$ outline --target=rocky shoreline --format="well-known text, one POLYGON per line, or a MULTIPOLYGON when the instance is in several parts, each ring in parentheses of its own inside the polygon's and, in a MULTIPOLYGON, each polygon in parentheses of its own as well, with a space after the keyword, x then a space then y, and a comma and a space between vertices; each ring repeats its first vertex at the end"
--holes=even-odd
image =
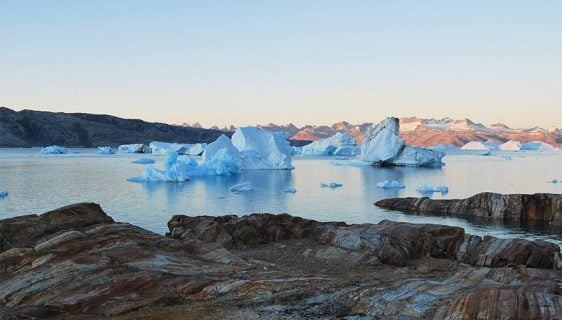
POLYGON ((469 235, 462 228, 427 224, 420 225, 387 221, 376 224, 347 225, 341 222, 319 222, 288 215, 256 214, 245 216, 197 217, 175 216, 168 222, 169 234, 162 236, 129 224, 114 222, 97 204, 83 203, 54 210, 39 216, 32 215, 0 220, 0 319, 38 318, 93 319, 103 318, 118 319, 231 319, 235 318, 256 319, 369 319, 376 318, 489 319, 554 318, 562 313, 562 265, 559 247, 549 242, 518 239, 509 240, 469 235))
POLYGON ((562 227, 562 194, 539 193, 533 194, 502 194, 487 192, 483 192, 468 198, 462 199, 431 199, 427 197, 415 198, 415 197, 383 199, 375 202, 375 205, 387 209, 410 213, 425 213, 449 215, 453 215, 474 218, 480 218, 492 220, 518 221, 539 222, 543 223, 547 226, 558 227, 562 227))

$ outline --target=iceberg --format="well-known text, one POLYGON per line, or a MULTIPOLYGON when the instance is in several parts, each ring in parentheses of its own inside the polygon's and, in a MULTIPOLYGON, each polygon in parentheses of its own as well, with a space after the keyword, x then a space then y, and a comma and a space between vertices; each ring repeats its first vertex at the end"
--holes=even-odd
POLYGON ((189 144, 172 143, 157 141, 152 141, 149 145, 150 150, 151 148, 151 153, 156 154, 168 154, 174 152, 181 155, 186 154, 188 149, 192 146, 189 144))
POLYGON ((445 155, 444 153, 424 148, 405 145, 404 141, 399 137, 399 120, 396 118, 387 118, 374 127, 369 129, 361 146, 360 160, 376 165, 412 166, 435 167, 443 166, 442 159, 445 155))
POLYGON ((252 127, 237 128, 232 137, 232 143, 240 154, 239 159, 242 169, 248 170, 249 169, 255 170, 266 169, 293 169, 291 159, 292 149, 287 139, 287 134, 282 132, 272 132, 252 127))
POLYGON ((340 155, 351 156, 357 155, 357 147, 355 139, 347 133, 341 133, 339 132, 334 135, 328 138, 318 140, 311 143, 302 147, 301 154, 306 155, 323 155, 327 156, 334 155, 340 155))
POLYGON ((520 151, 521 149, 521 143, 518 141, 512 140, 510 140, 504 143, 499 146, 499 150, 506 151, 520 151))
POLYGON ((120 145, 118 148, 118 153, 129 153, 127 154, 134 153, 152 153, 152 151, 150 147, 144 144, 128 144, 126 145, 120 145))
POLYGON ((155 160, 148 158, 142 158, 135 160, 131 163, 140 164, 151 164, 155 163, 155 160))
POLYGON ((437 145, 436 145, 428 147, 428 149, 432 150, 441 151, 452 151, 457 150, 460 148, 453 144, 439 144, 437 145))
POLYGON ((190 171, 190 175, 195 176, 208 175, 227 176, 240 174, 240 167, 237 161, 230 154, 226 149, 221 149, 210 159, 208 158, 190 171))
POLYGON ((41 149, 39 152, 42 154, 66 154, 68 153, 68 149, 66 148, 54 145, 52 146, 50 146, 42 148, 41 149))
POLYGON ((421 193, 430 193, 439 192, 443 194, 448 193, 448 187, 445 185, 434 187, 433 186, 431 183, 425 183, 415 190, 421 193))
POLYGON ((286 193, 293 193, 293 194, 297 192, 298 191, 294 188, 290 187, 287 188, 283 191, 286 193))
POLYGON ((326 188, 336 188, 341 187, 344 185, 336 182, 331 182, 329 183, 321 183, 320 186, 326 188))
POLYGON ((434 167, 438 167, 443 166, 442 159, 445 155, 444 153, 424 148, 409 146, 405 146, 402 151, 398 156, 398 157, 390 162, 391 164, 399 166, 411 166, 434 167))
POLYGON ((488 140, 483 143, 483 144, 489 148, 491 150, 498 150, 500 145, 499 143, 489 140, 488 140))
POLYGON ((111 147, 107 146, 103 147, 98 147, 96 153, 101 154, 113 154, 115 153, 111 147))
POLYGON ((198 143, 190 145, 190 146, 187 151, 188 156, 189 155, 196 156, 201 155, 204 151, 207 145, 206 143, 198 143))
POLYGON ((175 153, 170 153, 167 157, 164 163, 164 170, 158 169, 151 165, 145 169, 142 176, 130 178, 129 181, 136 182, 181 182, 190 180, 189 171, 197 167, 197 162, 187 156, 179 156, 175 153))
POLYGON ((340 146, 334 151, 333 155, 336 156, 348 157, 355 156, 359 155, 361 153, 361 149, 359 146, 355 145, 343 145, 345 146, 340 146))
POLYGON ((251 182, 247 181, 249 182, 245 182, 232 186, 229 190, 234 193, 238 193, 243 192, 252 191, 254 188, 251 182))
POLYGON ((405 143, 399 136, 399 120, 396 118, 387 118, 374 127, 369 128, 367 132, 364 140, 361 146, 361 153, 359 158, 364 161, 373 163, 374 164, 379 164, 390 161, 396 158, 401 151, 405 143))
POLYGON ((8 191, 0 189, 0 198, 2 198, 7 197, 9 193, 8 192, 8 191))
POLYGON ((405 185, 402 183, 398 181, 393 181, 385 180, 384 182, 380 182, 376 184, 376 187, 383 188, 405 188, 405 185))
POLYGON ((202 155, 202 160, 205 161, 210 160, 215 157, 215 156, 219 151, 224 149, 227 154, 233 159, 237 160, 240 156, 238 149, 234 146, 229 138, 222 134, 217 140, 207 145, 202 155))
POLYGON ((525 150, 544 151, 552 151, 556 150, 556 148, 550 144, 542 141, 530 141, 532 142, 522 143, 521 146, 521 150, 525 150))
POLYGON ((461 150, 470 150, 487 151, 491 150, 491 148, 483 143, 479 141, 473 141, 466 143, 462 148, 461 146, 461 150))
POLYGON ((298 155, 302 154, 302 147, 292 146, 292 153, 291 153, 294 157, 294 155, 298 155))

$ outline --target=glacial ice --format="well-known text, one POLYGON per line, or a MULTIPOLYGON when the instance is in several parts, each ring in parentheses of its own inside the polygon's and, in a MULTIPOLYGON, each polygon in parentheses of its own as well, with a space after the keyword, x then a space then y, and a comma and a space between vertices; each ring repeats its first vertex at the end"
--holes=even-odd
POLYGON ((293 194, 297 192, 297 190, 296 189, 292 187, 289 187, 283 190, 285 191, 283 192, 288 193, 293 193, 293 194))
POLYGON ((510 140, 504 143, 499 146, 499 150, 506 151, 520 151, 521 149, 521 143, 518 141, 514 140, 510 140))
POLYGON ((141 158, 139 159, 138 159, 132 162, 132 163, 139 164, 151 164, 155 163, 155 160, 148 158, 141 158))
POLYGON ((525 150, 544 151, 552 151, 556 150, 556 148, 550 144, 542 141, 530 141, 532 142, 522 143, 521 146, 521 150, 525 150))
POLYGON ((357 147, 355 139, 347 133, 341 133, 339 132, 334 135, 328 138, 318 140, 311 143, 302 147, 301 154, 306 155, 324 155, 326 156, 333 155, 352 156, 357 155, 357 147))
POLYGON ((473 141, 466 143, 462 148, 461 146, 461 150, 470 150, 487 151, 491 149, 490 147, 479 141, 473 141))
POLYGON ((205 161, 212 159, 220 150, 224 149, 227 154, 233 159, 237 160, 240 156, 238 149, 236 149, 229 138, 222 134, 217 140, 207 145, 202 155, 202 160, 205 161))
POLYGON ((500 145, 499 143, 489 140, 488 140, 483 143, 483 144, 489 148, 489 149, 494 150, 498 150, 500 145))
POLYGON ((287 134, 280 132, 272 132, 253 127, 237 128, 232 137, 232 144, 237 148, 240 153, 239 159, 242 169, 293 169, 291 159, 292 149, 287 139, 287 134))
POLYGON ((98 147, 96 153, 101 154, 113 154, 115 153, 113 149, 111 147, 107 146, 103 147, 98 147))
POLYGON ((198 164, 199 165, 190 171, 190 175, 195 176, 208 175, 227 176, 240 174, 240 167, 237 161, 231 155, 227 150, 223 148, 217 151, 212 158, 208 158, 204 161, 198 164))
POLYGON ((150 147, 146 145, 142 144, 129 144, 125 145, 120 145, 118 148, 118 153, 129 153, 127 154, 134 153, 152 153, 152 151, 150 147))
POLYGON ((457 150, 460 148, 453 144, 437 144, 439 145, 434 145, 427 148, 433 150, 438 151, 452 151, 457 150))
POLYGON ((192 146, 190 144, 172 143, 157 141, 153 141, 149 144, 150 150, 151 148, 151 153, 156 154, 168 154, 172 152, 174 152, 180 155, 186 154, 188 149, 192 146))
POLYGON ((191 145, 187 151, 187 154, 190 155, 196 156, 201 155, 204 151, 207 145, 207 143, 196 143, 191 145))
POLYGON ((331 182, 329 183, 321 183, 320 185, 321 187, 330 188, 336 188, 341 187, 344 185, 336 182, 331 182))
POLYGON ((302 147, 292 146, 292 153, 291 153, 294 157, 294 155, 298 155, 302 154, 302 147))
POLYGON ((50 146, 42 148, 41 149, 39 152, 42 154, 66 154, 69 152, 67 148, 62 147, 54 145, 52 146, 50 146))
POLYGON ((8 191, 0 189, 0 198, 2 198, 7 197, 9 193, 8 192, 8 191))
POLYGON ((371 127, 367 132, 364 140, 361 146, 361 153, 359 157, 361 160, 375 164, 379 164, 390 161, 397 157, 402 150, 405 143, 399 136, 399 120, 396 118, 386 118, 375 127, 371 127))
POLYGON ((233 186, 229 189, 231 192, 236 193, 245 192, 254 190, 254 188, 251 182, 247 181, 233 186))
POLYGON ((385 180, 384 182, 380 182, 376 184, 376 187, 383 188, 405 188, 405 185, 402 183, 398 181, 393 181, 385 180))
POLYGON ((411 166, 434 167, 438 167, 442 166, 442 159, 445 155, 444 153, 424 148, 409 146, 405 146, 402 151, 397 158, 391 161, 392 164, 399 166, 411 166))
POLYGON ((430 193, 439 192, 443 194, 448 193, 448 187, 445 185, 434 187, 433 187, 432 183, 425 183, 415 190, 421 193, 430 193))
POLYGON ((141 176, 130 178, 129 181, 136 182, 154 182, 158 181, 165 182, 181 182, 190 180, 189 174, 190 170, 197 168, 197 162, 188 156, 183 155, 179 156, 175 153, 170 153, 167 157, 164 163, 164 170, 158 169, 151 165, 145 169, 141 176))
POLYGON ((387 118, 374 127, 369 129, 361 146, 361 153, 358 158, 363 161, 378 165, 412 166, 439 167, 443 165, 442 159, 445 155, 444 153, 424 148, 405 145, 404 141, 399 137, 399 120, 396 118, 387 118))

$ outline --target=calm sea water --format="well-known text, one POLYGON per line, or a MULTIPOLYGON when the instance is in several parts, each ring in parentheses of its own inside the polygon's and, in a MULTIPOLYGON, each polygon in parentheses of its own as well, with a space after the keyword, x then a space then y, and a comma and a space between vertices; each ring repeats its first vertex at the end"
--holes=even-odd
MULTIPOLYGON (((330 158, 293 158, 295 169, 290 171, 273 170, 245 171, 242 175, 226 177, 196 177, 187 183, 133 183, 126 180, 140 174, 145 166, 130 162, 146 155, 96 155, 92 149, 72 149, 79 153, 64 155, 40 155, 37 149, 0 149, 0 189, 9 190, 9 196, 0 201, 0 219, 26 214, 37 214, 76 202, 98 202, 115 220, 128 222, 159 233, 167 232, 166 224, 173 214, 204 215, 246 214, 256 212, 285 213, 323 221, 344 221, 350 223, 376 223, 384 219, 417 223, 435 223, 464 227, 468 233, 504 237, 523 237, 531 239, 543 239, 562 244, 562 236, 515 226, 510 227, 499 224, 479 223, 451 217, 409 215, 377 208, 372 204, 377 200, 390 197, 421 196, 414 190, 421 184, 431 182, 435 185, 449 185, 449 194, 434 193, 433 198, 462 198, 484 191, 504 193, 534 193, 539 192, 562 193, 562 183, 549 183, 553 178, 562 179, 562 153, 514 152, 484 156, 476 154, 450 154, 445 157, 446 166, 440 169, 414 168, 381 168, 343 165, 347 161, 330 158), (406 189, 388 190, 377 188, 374 184, 388 179, 401 181, 406 185, 406 189), (229 186, 249 180, 255 187, 254 191, 239 194, 229 193, 229 186), (324 182, 342 182, 343 187, 335 189, 319 187, 324 182), (295 194, 282 192, 289 187, 297 188, 295 194), (504 159, 504 155, 510 155, 512 160, 504 159)), ((165 156, 148 155, 160 166, 165 156)))

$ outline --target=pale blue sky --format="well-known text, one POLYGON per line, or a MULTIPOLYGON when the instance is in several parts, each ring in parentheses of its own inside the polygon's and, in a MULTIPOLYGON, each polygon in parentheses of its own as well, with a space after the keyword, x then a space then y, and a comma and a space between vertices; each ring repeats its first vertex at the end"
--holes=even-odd
POLYGON ((485 123, 499 121, 518 127, 562 125, 562 1, 223 1, 130 1, 0 0, 0 104, 17 110, 25 108, 58 111, 104 113, 171 123, 200 121, 204 125, 245 125, 259 123, 327 124, 342 120, 353 122, 379 121, 383 116, 466 117, 485 123))

